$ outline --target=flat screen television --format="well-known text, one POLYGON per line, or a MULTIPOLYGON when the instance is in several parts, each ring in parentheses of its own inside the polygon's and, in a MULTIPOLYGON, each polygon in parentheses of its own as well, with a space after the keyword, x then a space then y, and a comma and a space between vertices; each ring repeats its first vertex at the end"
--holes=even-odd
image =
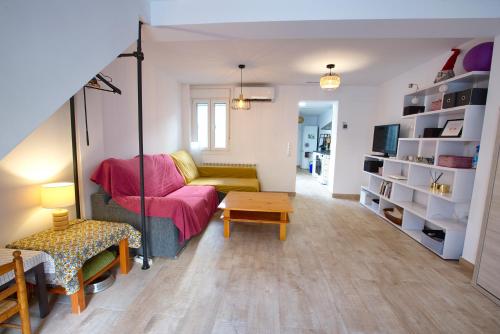
POLYGON ((396 156, 397 151, 400 128, 400 124, 390 124, 388 125, 382 125, 374 127, 374 131, 372 151, 374 152, 381 153, 386 157, 392 156, 396 156))

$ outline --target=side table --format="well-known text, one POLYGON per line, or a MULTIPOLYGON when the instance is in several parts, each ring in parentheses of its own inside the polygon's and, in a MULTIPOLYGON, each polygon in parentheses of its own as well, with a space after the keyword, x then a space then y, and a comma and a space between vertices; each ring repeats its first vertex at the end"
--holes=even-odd
POLYGON ((70 295, 71 301, 72 313, 81 313, 86 307, 84 287, 92 282, 109 269, 119 264, 121 273, 126 274, 130 271, 129 247, 139 248, 141 244, 141 233, 128 224, 93 220, 75 220, 70 223, 68 228, 64 230, 57 230, 51 229, 37 233, 7 245, 8 248, 39 250, 48 254, 52 259, 54 263, 55 278, 53 283, 58 286, 49 290, 50 293, 70 295), (113 245, 119 245, 119 256, 93 276, 84 281, 82 268, 85 262, 113 245))

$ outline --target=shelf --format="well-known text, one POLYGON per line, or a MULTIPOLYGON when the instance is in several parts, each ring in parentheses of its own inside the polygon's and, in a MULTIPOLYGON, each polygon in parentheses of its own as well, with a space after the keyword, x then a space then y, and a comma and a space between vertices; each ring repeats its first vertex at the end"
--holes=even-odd
MULTIPOLYGON (((393 204, 403 208, 405 210, 407 210, 423 219, 427 220, 432 223, 446 229, 460 230, 465 229, 465 225, 461 224, 458 220, 455 220, 447 218, 427 218, 427 208, 423 205, 415 202, 401 201, 396 201, 371 190, 366 187, 362 186, 361 188, 366 191, 393 204)), ((446 198, 431 191, 428 191, 426 192, 432 195, 441 197, 447 200, 451 199, 446 198)), ((369 206, 366 207, 370 208, 369 206)))
POLYGON ((383 177, 384 180, 387 181, 391 182, 395 184, 397 184, 408 187, 408 181, 406 180, 399 180, 388 177, 383 177))
POLYGON ((420 230, 408 230, 404 229, 402 230, 412 238, 420 243, 421 243, 421 235, 422 231, 420 230))
POLYGON ((446 142, 480 142, 480 138, 460 138, 462 137, 456 138, 436 137, 434 138, 399 138, 400 141, 414 141, 418 142, 427 141, 434 141, 439 142, 437 141, 446 142))
POLYGON ((439 87, 445 84, 450 84, 454 83, 463 84, 472 84, 489 78, 490 72, 488 71, 473 71, 460 75, 456 76, 447 80, 442 81, 424 88, 420 89, 413 93, 406 94, 406 96, 419 96, 434 95, 439 93, 439 87))
POLYGON ((388 201, 392 201, 389 198, 383 195, 382 195, 375 191, 370 190, 368 187, 362 186, 361 188, 366 191, 380 198, 384 199, 388 201))
POLYGON ((427 209, 424 205, 414 202, 408 202, 400 201, 402 202, 396 201, 392 201, 394 204, 399 206, 406 210, 407 210, 413 213, 421 218, 426 219, 426 213, 427 209))
POLYGON ((458 115, 463 114, 467 111, 485 111, 485 105, 463 105, 465 106, 460 106, 432 111, 428 111, 421 113, 414 114, 410 115, 402 116, 403 119, 409 119, 425 117, 441 116, 458 115))
POLYGON ((427 210, 425 206, 415 202, 396 201, 379 194, 371 190, 364 186, 360 187, 366 191, 393 204, 398 206, 413 213, 423 219, 426 219, 426 210, 427 210))
POLYGON ((441 254, 440 254, 433 249, 423 244, 421 240, 421 230, 412 230, 404 229, 400 226, 395 224, 388 219, 383 215, 378 212, 376 212, 370 207, 362 203, 360 203, 362 206, 368 209, 373 212, 379 217, 383 220, 388 223, 395 228, 409 236, 409 237, 417 242, 422 246, 431 251, 435 254, 444 259, 447 259, 441 254))
MULTIPOLYGON (((361 205, 366 208, 373 212, 380 218, 395 228, 399 230, 404 233, 424 247, 440 257, 444 259, 458 259, 460 255, 451 255, 441 254, 437 252, 433 249, 422 243, 422 231, 418 229, 406 229, 401 226, 395 224, 388 219, 381 213, 377 210, 375 210, 370 206, 363 204, 365 203, 360 202, 361 205)), ((465 230, 466 226, 455 220, 451 219, 445 219, 442 218, 438 219, 425 219, 433 224, 446 230, 447 238, 451 236, 450 232, 457 232, 461 234, 465 234, 465 230)), ((363 189, 373 193, 364 187, 362 187, 363 189)), ((387 200, 392 203, 394 201, 387 200)))
MULTIPOLYGON (((447 167, 435 165, 427 164, 423 163, 411 162, 408 161, 408 163, 413 165, 416 166, 428 168, 441 170, 453 172, 458 172, 475 173, 476 169, 474 168, 457 168, 447 167)), ((399 161, 404 162, 404 159, 399 161)))
POLYGON ((366 154, 363 156, 370 158, 376 159, 379 160, 384 160, 389 158, 385 158, 381 156, 378 156, 370 154, 366 154))
POLYGON ((410 185, 412 186, 407 186, 414 189, 428 194, 434 196, 438 197, 451 202, 456 202, 452 200, 452 197, 450 193, 446 194, 441 194, 441 193, 436 191, 432 191, 429 187, 430 186, 426 186, 410 185))
POLYGON ((447 231, 457 231, 464 232, 465 234, 466 227, 467 226, 459 221, 459 220, 451 218, 427 218, 427 221, 446 230, 447 231))
POLYGON ((398 229, 402 231, 404 231, 400 225, 395 224, 387 218, 382 214, 381 213, 377 213, 378 216, 387 222, 391 225, 398 229))
MULTIPOLYGON (((393 179, 388 177, 380 176, 380 175, 363 171, 365 173, 373 176, 385 181, 393 182, 394 184, 398 184, 408 188, 440 198, 450 202, 457 203, 469 202, 465 200, 454 200, 451 193, 445 194, 436 191, 432 191, 428 186, 420 185, 412 185, 408 184, 407 180, 403 181, 393 179)), ((385 199, 385 197, 372 191, 368 189, 364 189, 375 194, 385 199)), ((452 169, 455 170, 457 169, 452 169)))
POLYGON ((378 210, 376 210, 372 207, 361 202, 359 202, 362 206, 368 209, 378 215, 379 215, 378 210))
POLYGON ((410 92, 404 96, 404 106, 411 105, 412 97, 418 97, 421 105, 426 107, 426 112, 401 117, 405 119, 412 119, 413 126, 409 134, 410 138, 399 138, 397 153, 397 157, 385 157, 367 153, 364 158, 383 162, 383 174, 364 172, 369 175, 369 187, 375 191, 362 186, 362 195, 365 201, 367 197, 380 199, 380 204, 375 209, 361 203, 379 217, 443 259, 459 259, 462 254, 467 224, 466 219, 460 220, 451 217, 465 217, 469 210, 476 169, 466 169, 437 166, 439 156, 445 155, 472 156, 481 140, 485 110, 485 105, 469 105, 430 111, 431 103, 442 98, 444 94, 456 92, 475 87, 484 88, 488 87, 489 72, 476 71, 463 74, 444 81, 427 86, 415 92, 410 92), (443 128, 446 122, 453 119, 463 119, 462 138, 422 138, 426 128, 443 128), (439 247, 441 253, 422 243, 430 241, 424 238, 422 230, 425 224, 437 229, 446 230, 445 242, 439 247), (452 193, 444 194, 431 190, 429 172, 443 172, 442 183, 451 185, 452 193), (382 208, 397 206, 404 209, 403 226, 396 225, 385 217, 382 208), (376 193, 382 181, 388 181, 393 183, 392 199, 376 193), (409 156, 436 157, 434 164, 404 160, 409 156), (409 180, 391 179, 388 175, 405 175, 409 180), (447 85, 447 92, 439 92, 441 85, 447 85))
POLYGON ((378 178, 383 179, 383 176, 379 174, 374 173, 366 171, 363 170, 363 174, 364 172, 365 174, 373 176, 378 178))
POLYGON ((378 197, 381 195, 377 193, 376 192, 371 190, 367 187, 365 186, 361 186, 362 189, 366 191, 371 193, 372 194, 377 196, 378 197))
MULTIPOLYGON (((374 158, 381 160, 398 163, 406 164, 435 169, 453 172, 462 172, 475 173, 476 169, 472 168, 471 169, 459 168, 444 167, 442 166, 434 165, 403 160, 391 158, 387 158, 372 156, 374 155, 365 154, 365 157, 374 158)), ((377 174, 366 172, 364 171, 365 173, 386 179, 386 178, 381 176, 377 174)), ((393 179, 389 179, 389 181, 398 181, 393 179)), ((405 184, 403 183, 399 182, 401 183, 399 184, 405 184)))

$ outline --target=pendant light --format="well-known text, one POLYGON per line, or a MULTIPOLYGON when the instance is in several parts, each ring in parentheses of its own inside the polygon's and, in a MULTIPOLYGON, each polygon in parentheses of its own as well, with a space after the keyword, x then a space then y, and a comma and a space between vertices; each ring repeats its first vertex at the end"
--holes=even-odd
POLYGON ((340 85, 341 79, 339 75, 335 73, 332 74, 332 69, 336 66, 333 64, 328 64, 325 68, 329 69, 329 73, 322 76, 320 80, 320 87, 325 90, 332 90, 337 89, 340 85))
POLYGON ((243 83, 242 74, 243 70, 245 67, 245 65, 241 64, 238 66, 240 70, 240 94, 238 98, 234 98, 232 101, 232 109, 239 110, 249 110, 250 108, 250 101, 244 98, 242 91, 243 83))

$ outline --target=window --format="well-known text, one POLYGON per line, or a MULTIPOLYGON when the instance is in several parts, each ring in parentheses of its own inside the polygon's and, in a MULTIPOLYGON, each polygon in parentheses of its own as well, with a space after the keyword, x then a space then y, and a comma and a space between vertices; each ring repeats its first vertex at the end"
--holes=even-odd
POLYGON ((229 108, 229 101, 225 99, 193 99, 194 123, 194 138, 198 143, 201 150, 224 150, 228 148, 228 142, 229 108))

